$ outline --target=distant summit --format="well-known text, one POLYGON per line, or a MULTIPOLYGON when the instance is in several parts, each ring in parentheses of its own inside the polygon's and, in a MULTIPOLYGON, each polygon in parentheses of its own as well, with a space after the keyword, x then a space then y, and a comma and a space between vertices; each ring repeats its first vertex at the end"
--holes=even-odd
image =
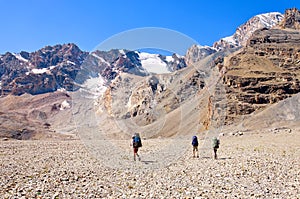
POLYGON ((254 16, 245 23, 238 27, 235 33, 231 36, 223 38, 213 44, 213 47, 219 50, 230 48, 238 47, 246 45, 247 41, 256 30, 264 28, 270 28, 275 26, 283 19, 283 15, 281 13, 277 12, 270 12, 272 13, 267 13, 254 16))
POLYGON ((256 30, 263 28, 270 28, 276 26, 283 19, 283 15, 278 12, 272 12, 270 13, 261 14, 253 17, 243 24, 237 28, 235 33, 231 36, 225 37, 214 43, 212 47, 208 46, 204 46, 194 45, 187 50, 186 57, 187 63, 190 64, 194 63, 200 60, 209 55, 218 51, 233 48, 238 48, 246 45, 247 41, 252 35, 256 30))

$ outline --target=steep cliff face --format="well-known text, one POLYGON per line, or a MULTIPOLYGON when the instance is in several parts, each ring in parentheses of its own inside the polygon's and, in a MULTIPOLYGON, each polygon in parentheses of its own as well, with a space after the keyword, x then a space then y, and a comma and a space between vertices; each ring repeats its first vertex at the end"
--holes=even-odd
MULTIPOLYGON (((300 92, 300 31, 296 29, 276 29, 278 28, 268 29, 265 28, 254 32, 252 37, 247 41, 247 46, 225 60, 224 65, 226 72, 223 78, 224 84, 226 85, 228 101, 227 114, 227 122, 231 123, 243 115, 248 115, 257 110, 262 109, 271 104, 280 101, 300 92)), ((288 16, 296 16, 299 11, 295 10, 295 14, 293 15, 289 12, 288 16)), ((296 22, 296 17, 288 20, 296 22)), ((286 21, 287 19, 282 20, 286 21)))

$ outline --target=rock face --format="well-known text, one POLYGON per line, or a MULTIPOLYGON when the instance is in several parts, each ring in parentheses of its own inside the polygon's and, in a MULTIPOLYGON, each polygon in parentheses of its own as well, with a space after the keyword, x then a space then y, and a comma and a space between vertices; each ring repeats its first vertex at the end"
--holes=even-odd
POLYGON ((300 11, 298 9, 294 8, 290 9, 287 9, 285 12, 284 18, 279 25, 281 28, 285 28, 298 29, 299 31, 300 27, 300 11))
POLYGON ((180 107, 180 105, 194 95, 200 90, 204 88, 205 84, 204 80, 205 74, 197 70, 182 79, 180 77, 180 73, 176 74, 153 75, 142 79, 137 79, 130 75, 125 74, 121 75, 111 84, 101 100, 108 113, 112 116, 119 119, 126 119, 130 118, 140 125, 146 125, 150 124, 176 109, 180 107))
MULTIPOLYGON (((274 103, 292 96, 300 91, 300 75, 299 71, 300 67, 300 31, 295 29, 276 29, 278 28, 268 29, 265 28, 260 30, 255 31, 252 36, 248 41, 247 46, 225 60, 225 64, 226 72, 223 79, 224 84, 227 86, 228 106, 227 120, 229 123, 234 121, 242 115, 248 115, 257 110, 264 108, 270 104, 274 103)), ((288 19, 288 21, 295 21, 297 14, 293 15, 288 11, 288 16, 296 16, 292 19, 288 19)), ((294 10, 296 14, 299 11, 294 10)), ((282 20, 286 21, 287 19, 282 20)))
POLYGON ((40 94, 54 91, 60 88, 63 88, 67 90, 73 90, 73 82, 81 64, 88 54, 88 53, 82 51, 74 44, 63 44, 65 45, 48 46, 32 53, 22 52, 18 54, 7 53, 0 56, 0 66, 1 88, 1 96, 4 96, 8 94, 19 95, 26 93, 35 94, 40 94))
POLYGON ((192 45, 187 51, 186 56, 186 63, 189 65, 191 65, 212 54, 216 52, 217 50, 211 47, 207 46, 192 45))

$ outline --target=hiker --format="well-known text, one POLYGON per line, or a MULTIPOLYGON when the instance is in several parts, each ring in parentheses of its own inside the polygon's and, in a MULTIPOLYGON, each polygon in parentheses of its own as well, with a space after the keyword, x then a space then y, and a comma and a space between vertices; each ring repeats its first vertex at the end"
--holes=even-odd
POLYGON ((134 161, 136 161, 136 156, 138 157, 139 161, 141 160, 139 155, 138 152, 138 148, 143 146, 142 145, 142 144, 140 136, 138 133, 135 133, 132 137, 132 143, 134 155, 134 161))
POLYGON ((219 147, 220 143, 220 141, 217 137, 213 137, 212 141, 212 145, 214 152, 214 159, 217 159, 217 151, 219 147))
POLYGON ((198 145, 198 141, 197 136, 193 136, 192 140, 193 152, 193 158, 197 157, 198 158, 199 158, 198 147, 199 143, 198 145))

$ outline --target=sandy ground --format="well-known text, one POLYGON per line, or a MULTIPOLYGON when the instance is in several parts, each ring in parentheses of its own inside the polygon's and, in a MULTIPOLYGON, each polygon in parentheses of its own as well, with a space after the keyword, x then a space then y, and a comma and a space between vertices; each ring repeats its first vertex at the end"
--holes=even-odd
MULTIPOLYGON (((192 147, 188 144, 187 148, 182 148, 183 153, 178 155, 175 161, 165 164, 157 164, 157 162, 167 162, 168 158, 160 158, 159 153, 155 153, 164 143, 173 142, 169 140, 144 140, 140 153, 142 161, 134 162, 128 140, 116 142, 122 150, 121 158, 111 157, 120 166, 114 167, 107 164, 106 159, 91 153, 92 147, 81 140, 15 141, 16 140, 0 141, 0 198, 300 198, 300 131, 292 131, 291 133, 287 132, 252 134, 245 134, 241 136, 227 136, 221 137, 221 144, 218 154, 218 160, 212 159, 212 150, 200 148, 200 158, 192 158, 192 147), (156 154, 155 158, 151 159, 149 154, 156 154), (160 166, 151 168, 151 164, 160 166)), ((107 147, 102 151, 110 151, 107 147)))

